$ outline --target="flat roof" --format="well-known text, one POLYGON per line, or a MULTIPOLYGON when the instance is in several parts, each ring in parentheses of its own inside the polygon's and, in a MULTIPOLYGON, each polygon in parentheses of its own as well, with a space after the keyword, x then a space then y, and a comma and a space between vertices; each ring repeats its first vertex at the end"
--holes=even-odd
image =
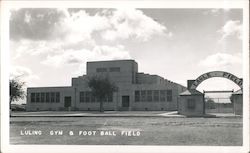
POLYGON ((89 61, 86 63, 92 63, 105 62, 119 62, 122 61, 120 62, 125 61, 123 62, 127 61, 130 62, 128 61, 137 63, 135 60, 131 59, 123 59, 121 60, 112 60, 98 61, 89 61))
POLYGON ((34 88, 32 89, 43 88, 72 88, 72 86, 48 86, 46 87, 27 87, 27 89, 31 89, 34 88))

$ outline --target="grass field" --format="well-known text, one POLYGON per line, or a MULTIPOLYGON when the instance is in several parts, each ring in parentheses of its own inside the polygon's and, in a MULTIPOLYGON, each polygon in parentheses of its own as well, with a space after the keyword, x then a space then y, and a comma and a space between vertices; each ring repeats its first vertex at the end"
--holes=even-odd
POLYGON ((173 118, 141 117, 16 117, 10 119, 10 144, 61 144, 84 145, 190 145, 235 146, 242 145, 242 118, 173 118), (39 130, 43 133, 40 135, 21 135, 21 132, 33 131, 31 130, 39 130), (130 131, 139 131, 140 135, 138 136, 127 136, 121 135, 122 130, 123 132, 130 131), (79 131, 96 131, 96 135, 85 136, 83 135, 79 135, 79 131), (101 131, 109 132, 114 132, 116 136, 109 135, 103 136, 99 135, 101 131), (63 131, 63 135, 50 135, 50 131, 56 131, 54 130, 63 131), (74 135, 69 136, 69 131, 73 131, 74 135))

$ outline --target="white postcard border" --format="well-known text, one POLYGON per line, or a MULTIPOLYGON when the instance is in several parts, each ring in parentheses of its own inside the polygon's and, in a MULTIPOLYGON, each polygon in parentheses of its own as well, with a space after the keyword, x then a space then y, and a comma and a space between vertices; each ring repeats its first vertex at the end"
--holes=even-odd
POLYGON ((205 0, 199 1, 195 0, 161 1, 106 1, 101 1, 2 1, 1 4, 1 151, 5 153, 10 152, 38 152, 36 153, 45 152, 108 152, 106 153, 115 152, 175 152, 217 152, 249 152, 249 77, 249 4, 247 0, 225 0, 215 1, 205 0), (119 145, 104 145, 106 146, 98 145, 81 145, 83 146, 75 145, 9 145, 9 104, 9 86, 8 82, 9 78, 9 32, 9 17, 8 10, 11 8, 80 8, 118 8, 122 6, 124 7, 143 8, 243 8, 243 26, 244 30, 243 35, 243 72, 244 74, 243 79, 244 81, 243 86, 244 90, 243 119, 243 146, 239 147, 229 146, 231 147, 217 146, 133 146, 127 145, 123 146, 119 145))

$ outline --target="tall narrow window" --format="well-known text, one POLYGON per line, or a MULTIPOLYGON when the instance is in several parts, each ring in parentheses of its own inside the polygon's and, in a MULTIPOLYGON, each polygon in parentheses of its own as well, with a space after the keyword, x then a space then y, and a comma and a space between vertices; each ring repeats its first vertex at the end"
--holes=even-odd
POLYGON ((143 90, 141 92, 141 101, 144 101, 142 102, 146 101, 146 92, 147 91, 143 90))
POLYGON ((158 102, 159 100, 159 90, 154 90, 153 93, 153 101, 158 102))
POLYGON ((152 95, 152 90, 147 90, 147 101, 152 102, 152 98, 153 100, 152 95))
POLYGON ((49 103, 50 101, 50 93, 48 92, 46 92, 45 96, 46 94, 46 103, 49 103))
POLYGON ((35 93, 31 93, 31 103, 34 103, 35 101, 35 93))
POLYGON ((60 101, 60 92, 56 92, 56 103, 59 103, 60 101))
POLYGON ((45 93, 41 93, 41 101, 42 103, 45 102, 45 93))
POLYGON ((140 91, 136 90, 135 93, 135 102, 139 102, 140 100, 140 91))
POLYGON ((51 92, 51 103, 54 103, 55 101, 55 93, 53 92, 51 92))
POLYGON ((86 103, 90 102, 91 97, 91 93, 88 91, 87 90, 85 97, 86 95, 85 100, 85 102, 88 102, 86 103))
POLYGON ((91 102, 95 102, 95 97, 91 91, 91 102))
POLYGON ((40 102, 40 93, 36 93, 36 101, 37 103, 40 102))
POLYGON ((161 102, 165 101, 165 98, 166 94, 165 90, 160 90, 160 100, 161 102))
POLYGON ((80 103, 85 102, 85 92, 80 92, 80 103))
POLYGON ((167 90, 167 101, 170 102, 172 101, 172 90, 167 90))

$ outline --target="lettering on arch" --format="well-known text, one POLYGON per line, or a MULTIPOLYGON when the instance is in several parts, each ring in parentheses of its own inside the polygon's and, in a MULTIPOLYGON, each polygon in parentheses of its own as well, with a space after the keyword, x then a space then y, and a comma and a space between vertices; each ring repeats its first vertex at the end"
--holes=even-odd
POLYGON ((210 72, 203 74, 196 79, 192 84, 190 88, 191 89, 196 89, 200 83, 210 78, 216 77, 220 77, 228 79, 232 81, 238 85, 242 90, 243 86, 243 79, 239 78, 232 74, 227 72, 221 71, 214 71, 210 72))

